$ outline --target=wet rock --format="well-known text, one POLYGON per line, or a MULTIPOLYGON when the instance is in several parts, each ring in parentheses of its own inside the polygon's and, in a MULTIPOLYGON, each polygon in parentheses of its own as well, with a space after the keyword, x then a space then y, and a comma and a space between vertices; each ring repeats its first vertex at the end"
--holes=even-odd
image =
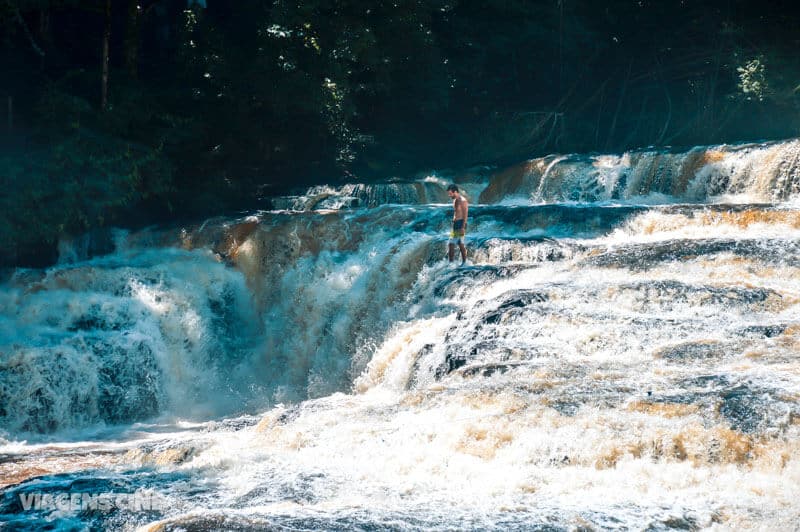
POLYGON ((318 493, 322 484, 329 481, 323 473, 315 472, 297 474, 294 478, 278 480, 266 483, 251 490, 238 498, 234 503, 234 507, 242 508, 273 503, 277 501, 288 501, 299 504, 312 504, 319 501, 318 493))
MULTIPOLYGON (((482 359, 487 363, 497 364, 512 356, 512 349, 494 341, 497 335, 494 331, 499 324, 522 314, 539 304, 548 300, 548 294, 532 290, 514 290, 501 295, 498 305, 483 313, 474 313, 472 309, 460 311, 457 316, 458 322, 464 322, 449 330, 445 338, 447 346, 444 362, 434 370, 434 376, 437 380, 478 359, 482 359)), ((495 305, 493 302, 479 302, 476 306, 495 305)), ((489 373, 494 373, 501 370, 496 368, 489 373)))
MULTIPOLYGON (((410 374, 411 376, 406 383, 406 390, 410 390, 415 388, 419 385, 421 367, 421 363, 433 350, 436 346, 433 344, 425 344, 415 356, 410 374)), ((435 378, 440 379, 442 375, 435 378)))
POLYGON ((563 455, 565 456, 560 457, 556 457, 550 458, 549 463, 550 465, 554 466, 558 466, 569 465, 571 461, 569 456, 563 455))
POLYGON ((700 341, 696 342, 689 342, 665 347, 658 350, 654 353, 655 357, 675 362, 681 362, 689 360, 703 360, 720 358, 724 357, 726 350, 725 344, 714 342, 707 342, 700 341))
POLYGON ((706 257, 722 253, 731 253, 739 257, 750 258, 769 264, 794 264, 800 256, 800 244, 776 239, 754 239, 750 240, 734 239, 678 239, 661 242, 625 245, 584 260, 585 264, 603 267, 624 268, 640 271, 645 271, 666 262, 689 260, 700 256, 706 257))
POLYGON ((126 454, 126 460, 131 461, 137 461, 145 465, 169 466, 182 464, 194 457, 200 450, 193 444, 176 444, 168 441, 151 444, 145 444, 133 449, 126 454))
POLYGON ((653 532, 671 530, 685 530, 694 531, 699 530, 702 528, 694 517, 688 516, 677 516, 675 517, 671 517, 651 523, 647 528, 643 529, 648 532, 653 532))
POLYGON ((771 398, 769 394, 740 385, 721 393, 720 397, 722 401, 719 411, 728 421, 733 429, 746 433, 754 433, 770 422, 770 413, 769 405, 771 398))
POLYGON ((486 324, 495 324, 505 320, 509 317, 520 313, 516 309, 524 309, 535 303, 541 303, 548 300, 548 294, 530 290, 516 290, 503 295, 503 302, 494 309, 484 314, 480 321, 486 324))
POLYGON ((575 416, 581 406, 581 404, 577 402, 566 400, 557 400, 549 403, 549 406, 556 410, 560 414, 567 417, 571 417, 575 416))
POLYGON ((743 336, 761 338, 772 338, 781 335, 787 329, 788 325, 786 324, 778 324, 774 325, 759 325, 749 326, 739 330, 737 334, 743 336))
POLYGON ((518 362, 510 362, 506 363, 491 363, 466 366, 460 373, 465 377, 471 377, 476 376, 489 377, 495 374, 503 374, 518 367, 527 365, 526 363, 518 362))
POLYGON ((240 417, 232 418, 211 422, 203 430, 203 432, 228 431, 237 431, 256 426, 263 419, 259 416, 242 416, 240 417))
POLYGON ((690 389, 699 387, 708 390, 730 386, 732 381, 730 376, 723 374, 711 374, 707 375, 702 375, 679 381, 678 385, 682 388, 690 389))
POLYGON ((435 369, 434 378, 438 380, 467 364, 467 358, 464 354, 460 353, 455 349, 448 349, 444 363, 435 369))
POLYGON ((433 290, 435 297, 453 297, 456 288, 463 282, 468 281, 477 284, 487 284, 493 280, 511 277, 523 271, 532 267, 527 265, 507 265, 501 266, 483 265, 460 268, 456 268, 447 271, 443 274, 441 279, 436 282, 433 290))
POLYGON ((280 414, 276 420, 277 423, 283 424, 287 424, 298 418, 301 414, 301 410, 300 405, 290 405, 284 412, 280 414))
POLYGON ((790 394, 782 393, 780 389, 769 388, 748 382, 735 381, 727 375, 707 375, 678 381, 677 386, 686 391, 682 393, 658 396, 653 396, 653 402, 659 402, 689 405, 697 405, 702 410, 712 415, 719 415, 729 424, 730 428, 745 434, 761 434, 769 430, 783 430, 793 415, 800 412, 800 404, 793 400, 790 394))

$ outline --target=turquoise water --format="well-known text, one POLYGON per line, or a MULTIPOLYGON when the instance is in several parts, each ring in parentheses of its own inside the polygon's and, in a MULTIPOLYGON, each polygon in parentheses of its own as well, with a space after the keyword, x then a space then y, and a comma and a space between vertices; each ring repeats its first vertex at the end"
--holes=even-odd
POLYGON ((114 253, 95 258, 65 244, 62 263, 46 270, 17 270, 0 289, 0 520, 22 527, 137 529, 151 524, 166 530, 277 528, 306 529, 359 528, 363 529, 790 528, 800 519, 798 447, 800 426, 800 207, 794 195, 798 179, 795 141, 773 144, 534 160, 507 174, 470 177, 470 263, 461 269, 444 260, 450 208, 440 197, 448 180, 432 175, 410 183, 362 187, 329 187, 274 201, 274 211, 114 235, 114 253), (166 503, 157 510, 23 509, 20 494, 124 493, 153 492, 166 503))

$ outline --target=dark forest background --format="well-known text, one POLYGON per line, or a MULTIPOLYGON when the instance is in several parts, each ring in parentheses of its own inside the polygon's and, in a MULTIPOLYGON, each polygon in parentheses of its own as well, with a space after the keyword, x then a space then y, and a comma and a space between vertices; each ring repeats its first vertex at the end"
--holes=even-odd
POLYGON ((221 213, 256 206, 260 196, 311 183, 385 179, 429 168, 464 168, 479 164, 503 164, 553 152, 615 152, 648 145, 681 146, 790 137, 800 135, 800 18, 795 1, 693 0, 544 0, 379 0, 239 1, 205 0, 0 0, 0 264, 42 264, 53 260, 57 239, 109 225, 126 226, 221 213))

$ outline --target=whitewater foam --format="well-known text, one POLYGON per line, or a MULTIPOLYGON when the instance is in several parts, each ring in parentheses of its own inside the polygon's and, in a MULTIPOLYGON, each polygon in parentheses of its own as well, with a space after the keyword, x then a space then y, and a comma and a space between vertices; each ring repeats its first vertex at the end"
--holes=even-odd
POLYGON ((789 143, 695 149, 685 155, 651 151, 623 155, 547 157, 490 184, 485 195, 522 192, 534 205, 473 205, 470 211, 470 265, 460 269, 444 261, 451 212, 446 204, 354 206, 315 212, 261 212, 249 218, 207 220, 194 226, 149 229, 126 236, 124 248, 102 258, 78 260, 43 271, 19 271, 0 290, 1 390, 16 390, 0 406, 11 440, 26 438, 25 430, 73 430, 86 436, 69 444, 4 442, 0 470, 11 481, 0 504, 2 519, 65 526, 192 528, 488 528, 788 528, 800 519, 800 370, 796 353, 800 352, 800 215, 791 190, 795 144, 789 143), (107 492, 110 481, 134 489, 155 489, 170 502, 166 515, 29 515, 7 503, 24 490, 62 489, 74 482, 107 492), (719 193, 765 198, 769 203, 713 204, 719 193), (656 197, 669 205, 645 205, 656 197))

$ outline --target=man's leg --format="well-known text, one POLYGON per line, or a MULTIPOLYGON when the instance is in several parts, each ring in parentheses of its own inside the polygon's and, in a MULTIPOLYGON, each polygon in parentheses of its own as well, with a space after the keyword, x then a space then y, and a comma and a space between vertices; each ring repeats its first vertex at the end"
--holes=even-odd
POLYGON ((453 262, 454 258, 454 245, 453 243, 449 243, 448 246, 448 253, 449 261, 452 262, 453 262))
POLYGON ((467 257, 467 253, 466 248, 463 242, 464 241, 460 242, 459 243, 459 247, 461 254, 462 259, 462 263, 463 265, 466 261, 467 257))

